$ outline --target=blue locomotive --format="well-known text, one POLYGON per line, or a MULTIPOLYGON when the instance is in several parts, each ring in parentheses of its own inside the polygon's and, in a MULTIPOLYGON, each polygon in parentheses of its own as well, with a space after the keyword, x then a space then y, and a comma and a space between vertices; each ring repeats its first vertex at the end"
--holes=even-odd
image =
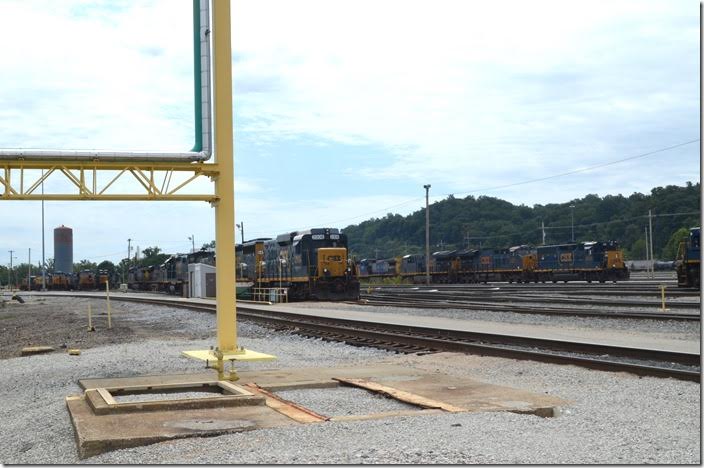
POLYGON ((678 287, 691 287, 700 289, 700 227, 690 228, 689 237, 680 243, 675 266, 677 273, 678 287))
MULTIPOLYGON (((606 242, 586 242, 533 247, 523 245, 502 249, 468 249, 439 251, 432 254, 428 268, 433 283, 540 282, 596 281, 600 282, 624 280, 630 277, 629 271, 624 262, 623 252, 615 241, 606 242)), ((399 257, 396 262, 397 269, 385 271, 377 267, 373 261, 365 260, 359 271, 359 278, 388 277, 392 276, 418 283, 425 282, 426 265, 424 256, 415 254, 399 257)), ((389 260, 379 260, 375 261, 389 264, 389 260)))
POLYGON ((282 234, 273 239, 259 239, 235 246, 239 278, 251 281, 259 288, 287 288, 288 299, 297 300, 313 299, 324 300, 355 300, 359 298, 359 284, 354 263, 348 258, 347 237, 336 228, 315 228, 305 231, 298 231, 282 234))

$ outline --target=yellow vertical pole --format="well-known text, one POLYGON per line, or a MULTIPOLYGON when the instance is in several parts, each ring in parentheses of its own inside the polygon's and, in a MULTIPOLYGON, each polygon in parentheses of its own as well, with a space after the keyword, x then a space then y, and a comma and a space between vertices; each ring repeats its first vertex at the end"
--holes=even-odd
POLYGON ((665 285, 661 285, 661 291, 662 309, 661 307, 662 312, 663 312, 667 311, 665 301, 665 285))
POLYGON ((88 307, 88 331, 93 331, 94 329, 92 325, 91 309, 91 305, 89 302, 88 307))
POLYGON ((213 52, 213 59, 214 143, 215 161, 219 167, 219 174, 215 182, 215 194, 217 198, 215 205, 216 243, 216 303, 217 347, 222 352, 232 352, 237 350, 235 279, 235 247, 234 173, 233 138, 231 34, 230 29, 230 0, 213 0, 212 16, 213 52))
POLYGON ((107 311, 108 325, 108 329, 111 329, 111 310, 109 292, 109 285, 107 281, 106 283, 106 291, 107 311))

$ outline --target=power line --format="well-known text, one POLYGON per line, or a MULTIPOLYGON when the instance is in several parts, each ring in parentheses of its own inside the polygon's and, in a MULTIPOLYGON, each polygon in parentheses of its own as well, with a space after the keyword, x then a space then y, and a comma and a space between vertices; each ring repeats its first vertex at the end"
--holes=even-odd
MULTIPOLYGON (((574 227, 588 227, 607 224, 627 222, 650 217, 647 215, 638 216, 629 218, 613 220, 603 222, 599 222, 586 224, 574 225, 574 227)), ((661 217, 668 217, 689 215, 700 214, 699 210, 694 212, 666 213, 661 214, 653 215, 654 218, 661 217)), ((545 226, 545 229, 567 229, 571 228, 571 225, 566 225, 562 226, 545 226)))
MULTIPOLYGON (((539 178, 531 179, 519 182, 467 191, 442 194, 432 198, 440 198, 452 195, 462 195, 511 187, 548 180, 556 178, 588 171, 617 164, 628 161, 642 158, 667 151, 700 141, 700 138, 692 140, 640 154, 612 161, 574 170, 539 178)), ((345 221, 349 221, 373 214, 387 211, 390 209, 405 205, 416 201, 423 200, 424 197, 417 197, 398 204, 392 205, 375 211, 337 220, 320 223, 320 225, 331 225, 345 221)), ((290 229, 288 230, 279 230, 278 232, 296 231, 302 229, 290 229)))
POLYGON ((512 187, 537 182, 588 171, 595 169, 609 166, 623 162, 645 157, 697 142, 701 139, 695 139, 686 142, 663 148, 649 152, 609 162, 561 173, 539 178, 498 186, 483 188, 465 192, 457 192, 453 194, 444 194, 445 196, 454 195, 460 195, 512 187))

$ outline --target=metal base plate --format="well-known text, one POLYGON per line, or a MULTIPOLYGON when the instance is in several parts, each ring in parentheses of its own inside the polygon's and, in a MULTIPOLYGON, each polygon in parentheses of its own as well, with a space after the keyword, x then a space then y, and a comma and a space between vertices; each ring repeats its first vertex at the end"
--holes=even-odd
MULTIPOLYGON (((272 360, 276 359, 276 356, 250 350, 245 349, 235 352, 222 352, 222 361, 229 361, 233 360, 240 361, 259 361, 272 360)), ((188 357, 205 361, 217 361, 218 357, 213 350, 193 350, 189 351, 183 351, 182 354, 188 357)))

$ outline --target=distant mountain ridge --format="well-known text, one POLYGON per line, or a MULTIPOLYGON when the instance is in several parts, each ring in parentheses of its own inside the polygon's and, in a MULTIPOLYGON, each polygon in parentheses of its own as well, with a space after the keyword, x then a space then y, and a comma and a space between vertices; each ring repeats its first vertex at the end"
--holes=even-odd
MULTIPOLYGON (((608 195, 602 197, 592 194, 566 203, 528 206, 516 205, 501 199, 487 196, 456 198, 452 195, 430 205, 430 237, 431 251, 470 247, 505 247, 523 244, 538 245, 542 243, 541 220, 545 223, 546 244, 571 242, 572 210, 569 206, 574 205, 574 241, 615 240, 621 244, 628 259, 645 259, 645 229, 648 225, 648 209, 653 212, 653 239, 655 258, 669 260, 675 257, 678 239, 691 227, 700 225, 700 212, 701 198, 700 183, 687 182, 685 186, 671 185, 653 188, 650 194, 634 193, 627 197, 608 195)), ((386 217, 372 219, 344 228, 349 240, 350 253, 358 258, 386 258, 411 253, 424 253, 425 233, 425 207, 407 216, 389 213, 386 217)))

